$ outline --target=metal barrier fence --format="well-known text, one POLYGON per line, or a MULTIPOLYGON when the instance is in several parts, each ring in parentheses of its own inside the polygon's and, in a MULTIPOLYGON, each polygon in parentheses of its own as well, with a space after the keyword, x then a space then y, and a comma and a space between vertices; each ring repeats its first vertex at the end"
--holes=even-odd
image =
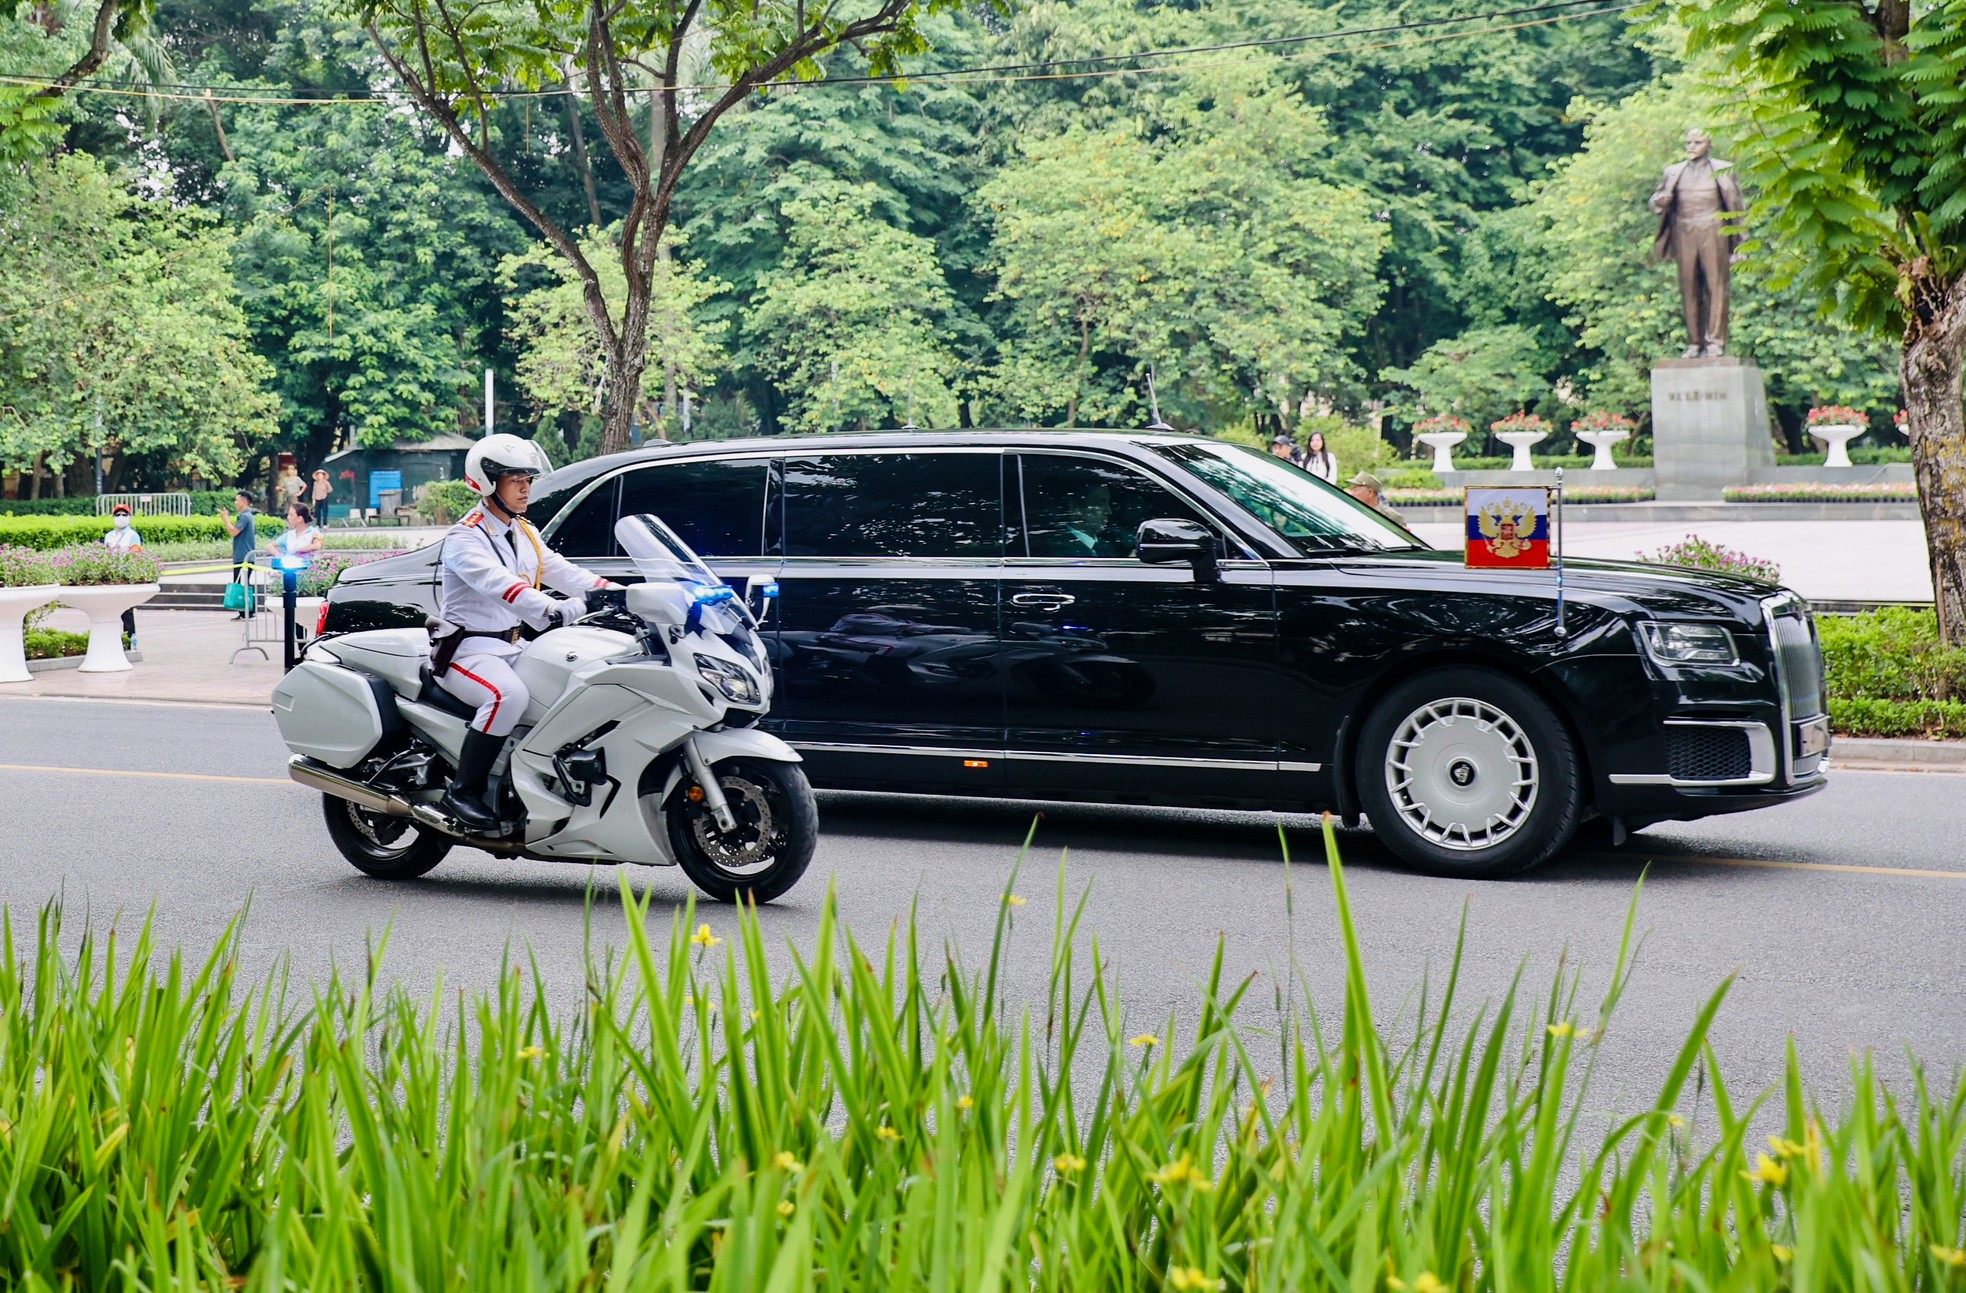
MULTIPOLYGON (((240 645, 232 654, 231 661, 235 664, 242 654, 256 651, 265 659, 272 660, 276 650, 284 660, 285 613, 283 600, 284 578, 282 572, 272 567, 272 556, 257 551, 249 558, 244 581, 249 589, 240 645)), ((295 626, 297 652, 311 639, 315 625, 304 621, 305 617, 297 616, 295 626)))
POLYGON ((129 493, 101 494, 97 496, 95 505, 96 515, 108 515, 118 503, 129 506, 135 515, 192 516, 192 495, 182 492, 151 492, 147 493, 129 493))

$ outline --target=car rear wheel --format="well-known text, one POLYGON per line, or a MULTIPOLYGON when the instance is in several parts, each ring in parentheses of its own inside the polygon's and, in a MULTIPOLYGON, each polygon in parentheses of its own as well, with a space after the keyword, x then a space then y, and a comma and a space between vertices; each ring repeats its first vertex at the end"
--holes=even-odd
POLYGON ((1485 878, 1508 876, 1541 864, 1562 849, 1575 834, 1582 812, 1582 775, 1574 742, 1549 704, 1522 683, 1490 670, 1457 667, 1430 671, 1398 686, 1373 710, 1360 734, 1356 783, 1377 837, 1403 862, 1431 874, 1485 878))

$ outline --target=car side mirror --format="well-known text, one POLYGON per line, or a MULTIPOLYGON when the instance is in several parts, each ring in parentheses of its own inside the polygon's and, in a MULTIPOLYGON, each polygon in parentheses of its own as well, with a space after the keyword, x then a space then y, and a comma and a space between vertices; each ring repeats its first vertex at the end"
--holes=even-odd
POLYGON ((1198 523, 1184 519, 1158 518, 1142 522, 1137 532, 1135 555, 1143 562, 1149 564, 1186 563, 1192 565, 1198 581, 1213 581, 1216 577, 1216 540, 1213 533, 1198 523))

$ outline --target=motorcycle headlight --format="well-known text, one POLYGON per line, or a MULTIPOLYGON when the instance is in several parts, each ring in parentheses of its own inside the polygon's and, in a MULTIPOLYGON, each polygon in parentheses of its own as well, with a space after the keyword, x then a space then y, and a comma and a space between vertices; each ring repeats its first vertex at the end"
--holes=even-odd
POLYGON ((1639 626, 1647 650, 1656 662, 1665 665, 1732 665, 1739 661, 1732 633, 1718 625, 1645 622, 1639 626))
POLYGON ((711 657, 698 657, 697 666, 700 676, 716 688, 733 704, 754 705, 759 702, 760 692, 757 680, 742 668, 732 663, 711 657))

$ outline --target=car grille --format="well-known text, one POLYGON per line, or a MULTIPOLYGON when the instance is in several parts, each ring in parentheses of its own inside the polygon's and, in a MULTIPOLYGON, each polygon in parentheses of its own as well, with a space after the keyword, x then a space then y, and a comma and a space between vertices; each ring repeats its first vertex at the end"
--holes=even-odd
POLYGON ((1677 781, 1713 782, 1742 780, 1753 775, 1752 758, 1748 733, 1740 728, 1687 726, 1668 728, 1667 735, 1668 774, 1677 781))
POLYGON ((1797 719, 1817 716, 1827 711, 1821 654, 1813 622, 1805 611, 1792 605, 1793 609, 1786 609, 1772 617, 1771 630, 1790 715, 1797 719))

